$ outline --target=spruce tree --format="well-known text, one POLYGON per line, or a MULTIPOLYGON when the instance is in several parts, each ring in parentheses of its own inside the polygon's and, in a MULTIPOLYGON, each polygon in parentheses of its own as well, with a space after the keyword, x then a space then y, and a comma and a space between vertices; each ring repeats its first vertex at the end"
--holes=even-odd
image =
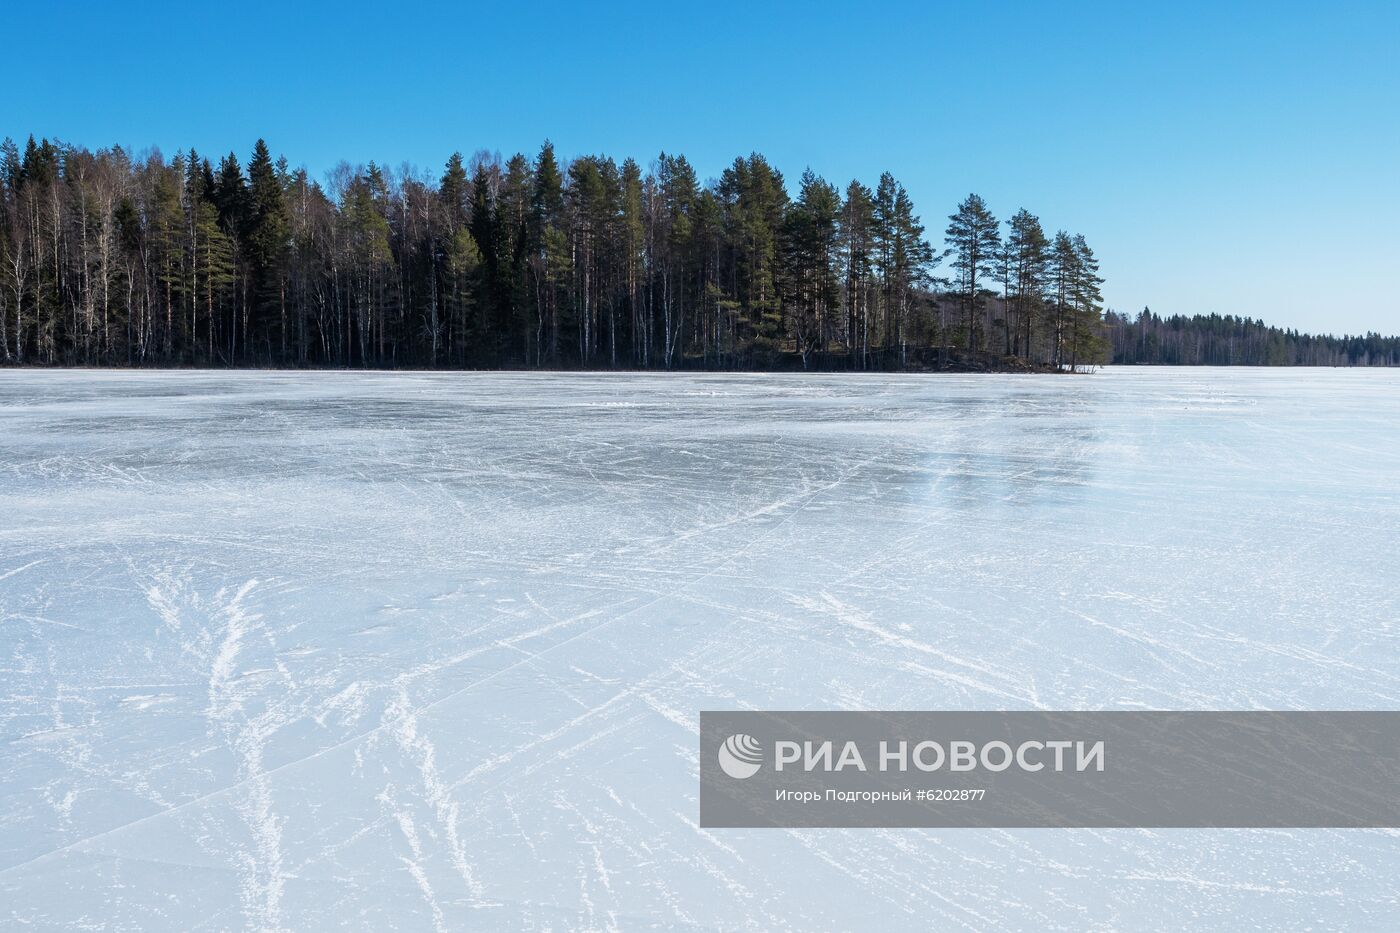
POLYGON ((549 360, 557 366, 559 353, 561 289, 568 276, 567 240, 565 233, 563 178, 551 143, 547 141, 542 145, 534 170, 528 247, 535 326, 533 336, 534 360, 538 363, 547 350, 549 360))
POLYGON ((501 262, 495 199, 495 178, 486 161, 479 161, 473 175, 471 195, 470 232, 479 252, 480 260, 481 293, 477 304, 472 336, 474 355, 481 365, 489 365, 494 347, 493 309, 498 305, 501 278, 500 271, 501 262))
POLYGON ((651 325, 644 296, 645 238, 645 226, 642 173, 638 164, 631 158, 624 161, 621 171, 621 210, 619 234, 622 282, 629 319, 631 366, 648 366, 651 335, 651 325))
POLYGON ((530 211, 533 188, 533 168, 529 159, 518 152, 508 161, 501 191, 500 213, 505 223, 502 229, 508 238, 506 259, 509 278, 500 319, 503 358, 513 365, 519 365, 528 359, 528 348, 533 342, 533 311, 529 293, 530 284, 528 271, 530 211))
POLYGON ((286 354, 287 323, 285 292, 285 271, 289 240, 289 227, 282 183, 264 140, 258 139, 248 167, 248 212, 245 241, 250 283, 249 325, 253 340, 266 348, 270 359, 273 354, 273 342, 277 341, 282 357, 286 354))

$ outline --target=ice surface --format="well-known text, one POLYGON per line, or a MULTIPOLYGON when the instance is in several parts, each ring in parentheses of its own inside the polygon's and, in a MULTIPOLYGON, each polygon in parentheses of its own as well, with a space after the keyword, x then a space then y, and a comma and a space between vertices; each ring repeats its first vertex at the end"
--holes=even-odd
POLYGON ((1400 374, 1376 370, 1109 370, 1085 377, 0 372, 0 927, 204 930, 243 929, 889 928, 989 929, 1382 927, 1400 915, 1400 833, 1387 831, 701 830, 697 827, 697 711, 703 708, 1077 709, 1400 708, 1400 374))

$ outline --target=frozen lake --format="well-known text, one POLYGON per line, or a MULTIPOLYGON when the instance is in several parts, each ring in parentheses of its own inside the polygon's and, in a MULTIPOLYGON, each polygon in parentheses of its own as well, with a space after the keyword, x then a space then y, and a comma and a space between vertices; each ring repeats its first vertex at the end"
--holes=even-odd
POLYGON ((1390 831, 698 830, 697 713, 701 708, 1054 709, 1400 709, 1400 372, 1348 370, 1115 370, 1082 377, 0 372, 0 927, 185 930, 751 928, 1039 929, 1381 927, 1400 914, 1400 833, 1390 831))

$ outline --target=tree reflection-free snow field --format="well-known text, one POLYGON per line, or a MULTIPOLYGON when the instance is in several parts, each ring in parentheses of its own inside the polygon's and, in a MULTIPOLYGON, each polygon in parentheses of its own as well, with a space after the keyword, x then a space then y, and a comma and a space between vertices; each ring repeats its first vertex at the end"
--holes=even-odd
POLYGON ((702 708, 1049 709, 1400 709, 1400 374, 1370 370, 1108 370, 1086 377, 0 372, 0 925, 121 929, 865 928, 1383 927, 1400 913, 1400 835, 1393 831, 1095 830, 702 830, 697 827, 697 713, 702 708))

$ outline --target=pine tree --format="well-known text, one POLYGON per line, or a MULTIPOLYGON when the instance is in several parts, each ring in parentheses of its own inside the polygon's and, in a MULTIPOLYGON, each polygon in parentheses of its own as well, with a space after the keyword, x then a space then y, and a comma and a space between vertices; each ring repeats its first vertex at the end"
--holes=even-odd
POLYGON ((1090 365, 1102 362, 1107 345, 1101 336, 1103 317, 1101 286, 1105 280, 1098 276, 1099 263, 1082 235, 1075 235, 1071 242, 1074 257, 1071 312, 1068 339, 1069 366, 1073 369, 1086 364, 1090 365))
POLYGON ((784 305, 788 328, 806 369, 810 352, 824 352, 830 340, 839 300, 836 261, 838 246, 838 220, 841 208, 840 197, 834 187, 807 169, 801 179, 798 199, 791 205, 784 222, 781 262, 784 305))
POLYGON ((190 226, 192 327, 191 339, 197 341, 198 333, 194 323, 202 312, 204 319, 203 359, 208 363, 216 359, 216 332, 219 320, 223 319, 236 278, 235 266, 236 256, 233 240, 219 223, 219 211, 214 199, 214 180, 211 164, 191 149, 187 170, 186 193, 188 220, 190 226))
MULTIPOLYGON (((443 278, 437 291, 442 297, 445 329, 444 340, 449 366, 462 359, 458 354, 468 318, 467 299, 469 288, 463 251, 465 244, 460 239, 460 235, 467 232, 470 213, 470 185, 460 152, 454 152, 447 162, 437 192, 439 207, 435 251, 443 278)), ((476 253, 475 242, 471 243, 471 252, 476 253)))
POLYGON ((781 306, 776 285, 776 270, 778 241, 787 201, 782 175, 759 154, 754 153, 747 159, 737 158, 720 179, 717 195, 725 210, 727 234, 735 250, 735 294, 748 325, 748 337, 753 347, 766 355, 779 348, 782 332, 781 306))
MULTIPOLYGON (((347 339, 352 332, 359 346, 358 363, 363 366, 379 363, 382 343, 386 280, 392 275, 393 257, 390 241, 390 228, 377 200, 383 179, 372 162, 365 173, 354 178, 343 193, 340 211, 349 258, 349 307, 352 312, 353 327, 347 329, 347 339)), ((356 360, 347 358, 346 363, 354 364, 356 360)))
POLYGON ((1067 337, 1069 330, 1069 318, 1072 313, 1077 279, 1079 259, 1072 240, 1062 229, 1056 233, 1050 249, 1048 270, 1050 293, 1053 311, 1053 326, 1051 350, 1049 356, 1051 364, 1057 367, 1062 366, 1067 356, 1067 337))
POLYGON ((1030 357, 1034 354, 1034 329, 1043 301, 1049 244, 1038 218, 1022 208, 1009 222, 1005 250, 1007 256, 1008 274, 1004 292, 1007 333, 1007 354, 1030 357))
POLYGON ((661 293, 658 302, 661 309, 661 365, 669 370, 678 360, 690 299, 695 297, 691 273, 697 260, 693 221, 699 197, 699 190, 694 169, 683 156, 669 156, 663 152, 659 157, 654 199, 656 219, 650 247, 659 280, 652 287, 661 293))
POLYGON ((183 173, 178 166, 169 166, 153 158, 146 166, 151 179, 151 199, 147 207, 149 236, 156 289, 155 302, 158 308, 158 320, 150 323, 160 325, 159 346, 163 359, 168 363, 188 362, 184 352, 190 347, 189 334, 177 334, 177 323, 183 323, 182 318, 177 317, 177 308, 183 299, 186 282, 184 270, 186 266, 185 216, 181 196, 183 188, 183 173))
POLYGON ((900 351, 900 366, 907 365, 907 348, 911 333, 918 329, 915 315, 918 304, 917 294, 929 285, 931 272, 937 261, 931 246, 924 238, 924 227, 914 213, 912 200, 902 185, 896 185, 894 204, 894 265, 897 335, 900 351))
POLYGON ((864 369, 870 366, 870 282, 872 274, 872 229, 874 217, 874 202, 872 193, 868 187, 854 180, 847 187, 840 221, 841 255, 843 278, 843 300, 845 308, 845 341, 852 366, 864 369))
POLYGON ((981 314, 984 304, 983 277, 992 275, 1000 241, 997 221, 981 197, 973 193, 959 205, 957 212, 950 216, 946 236, 955 272, 954 289, 963 312, 964 344, 974 358, 978 350, 981 327, 981 314))
POLYGON ((888 364, 897 326, 894 319, 897 303, 898 277, 896 199, 898 185, 891 173, 883 172, 877 184, 872 201, 872 221, 873 267, 878 279, 878 309, 879 343, 883 352, 884 363, 888 364))

